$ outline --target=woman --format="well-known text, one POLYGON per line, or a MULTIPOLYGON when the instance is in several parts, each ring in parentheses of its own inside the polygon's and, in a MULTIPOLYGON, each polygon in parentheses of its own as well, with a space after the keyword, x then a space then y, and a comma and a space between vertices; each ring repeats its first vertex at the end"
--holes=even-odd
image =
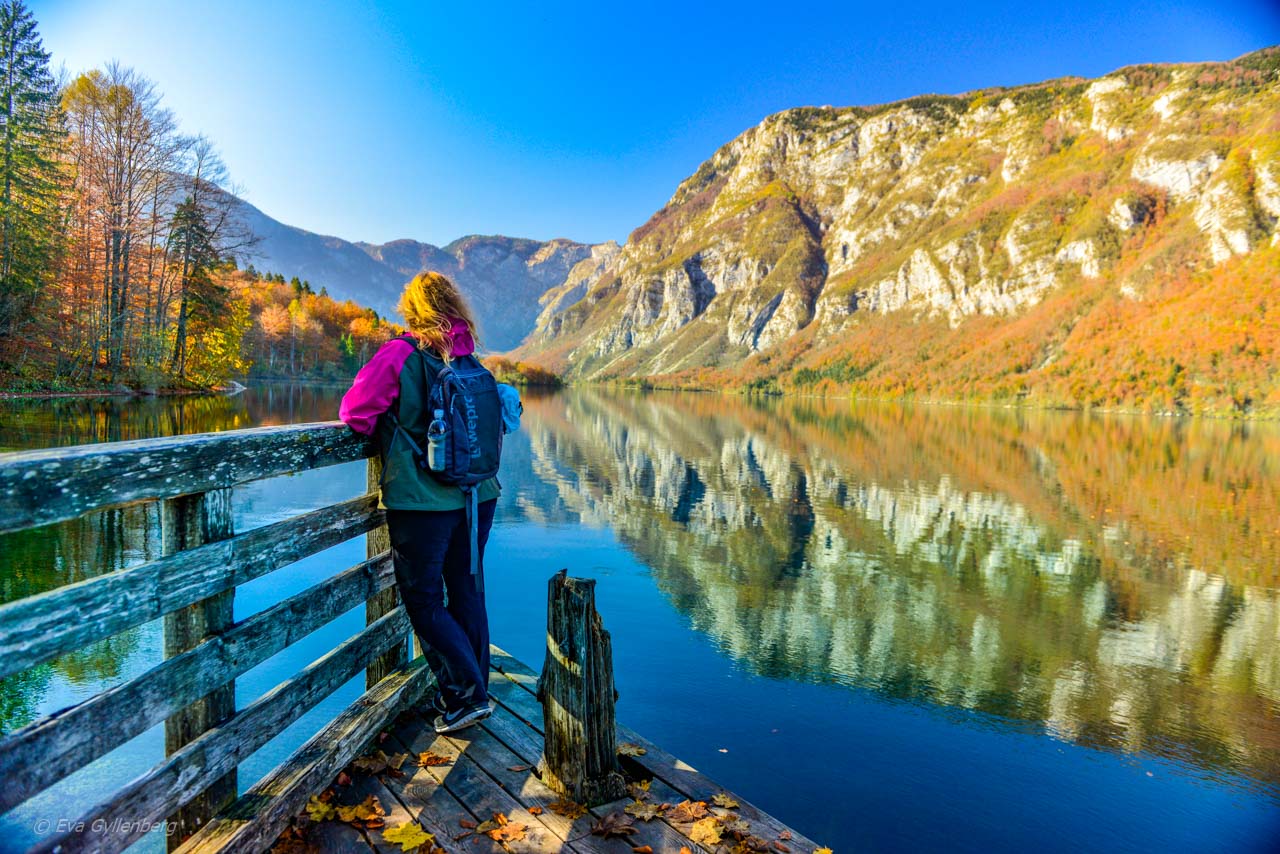
MULTIPOLYGON (((427 403, 428 387, 442 365, 475 352, 477 333, 473 315, 456 286, 440 273, 422 272, 406 286, 398 307, 406 319, 409 334, 389 340, 359 372, 341 404, 339 417, 355 431, 377 438, 384 466, 379 507, 385 507, 395 574, 410 622, 426 648, 424 653, 437 679, 438 690, 432 699, 435 731, 442 733, 464 728, 488 716, 489 630, 482 585, 471 575, 470 534, 463 492, 458 486, 443 484, 415 464, 411 446, 427 447, 428 426, 433 418, 427 403), (407 442, 396 430, 395 421, 414 442, 407 442)), ((499 493, 496 477, 477 484, 478 555, 482 559, 499 493)))

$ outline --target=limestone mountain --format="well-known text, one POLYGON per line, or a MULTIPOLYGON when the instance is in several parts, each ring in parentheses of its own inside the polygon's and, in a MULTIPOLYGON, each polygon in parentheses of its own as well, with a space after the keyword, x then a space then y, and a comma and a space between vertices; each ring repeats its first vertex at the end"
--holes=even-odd
POLYGON ((258 240, 249 259, 259 269, 309 281, 315 289, 326 287, 331 296, 372 307, 385 317, 396 317, 395 304, 406 281, 421 270, 435 270, 454 278, 474 306, 487 350, 502 351, 514 348, 534 327, 543 294, 563 287, 580 263, 618 248, 612 243, 596 247, 563 239, 544 241, 498 236, 467 236, 441 247, 406 239, 379 245, 320 235, 279 222, 243 200, 238 200, 239 216, 258 240))
POLYGON ((1280 48, 1269 48, 1231 62, 1127 67, 1096 80, 1071 79, 950 96, 925 96, 878 107, 804 107, 775 114, 722 147, 676 190, 668 203, 587 275, 549 295, 535 330, 516 354, 580 378, 645 378, 672 385, 830 386, 872 393, 1029 399, 1033 402, 1251 411, 1280 405, 1280 382, 1274 370, 1280 339, 1278 219, 1280 207, 1280 48))

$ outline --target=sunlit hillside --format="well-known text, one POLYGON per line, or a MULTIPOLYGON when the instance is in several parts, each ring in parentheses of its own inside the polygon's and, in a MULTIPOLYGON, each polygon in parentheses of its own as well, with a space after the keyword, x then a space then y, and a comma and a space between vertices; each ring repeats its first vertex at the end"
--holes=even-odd
POLYGON ((676 386, 713 386, 1017 401, 1038 404, 1255 414, 1280 410, 1280 378, 1274 368, 1280 327, 1276 225, 1280 210, 1280 49, 1271 48, 1222 64, 1129 67, 1093 81, 1074 79, 953 96, 927 96, 873 108, 799 108, 772 116, 717 151, 627 243, 617 258, 569 293, 548 301, 538 328, 517 354, 581 378, 637 380, 676 386))

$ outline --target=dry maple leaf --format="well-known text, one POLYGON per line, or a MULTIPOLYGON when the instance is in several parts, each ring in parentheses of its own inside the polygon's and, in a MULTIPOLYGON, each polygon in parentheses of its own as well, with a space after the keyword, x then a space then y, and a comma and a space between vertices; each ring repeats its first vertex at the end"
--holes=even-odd
POLYGON ((626 756, 641 756, 647 753, 646 749, 635 744, 629 743, 619 743, 617 746, 617 753, 626 756))
POLYGON ((709 813, 706 803, 702 801, 691 801, 687 799, 674 807, 666 817, 672 821, 681 822, 690 822, 705 818, 709 813))
POLYGON ((734 834, 747 834, 750 829, 750 824, 734 813, 721 817, 722 824, 726 832, 734 834))
POLYGON ((697 821, 693 824, 688 837, 695 842, 713 850, 720 842, 722 837, 720 820, 715 817, 708 817, 697 821))
POLYGON ((477 827, 477 823, 469 819, 463 818, 459 820, 459 825, 465 828, 474 829, 477 827))
POLYGON ((791 854, 791 849, 780 841, 773 841, 773 847, 782 854, 791 854))
POLYGON ((792 837, 792 833, 789 829, 785 829, 779 833, 778 838, 782 840, 790 840, 792 837))
POLYGON ((586 807, 573 801, 567 799, 563 799, 546 805, 548 809, 557 814, 572 819, 577 819, 587 814, 586 807))
POLYGON ((351 777, 344 771, 338 773, 336 780, 336 783, 341 786, 349 786, 351 782, 351 777))
POLYGON ((679 854, 692 854, 692 851, 686 846, 682 846, 680 849, 679 854))
POLYGON ((407 758, 407 754, 397 754, 389 756, 380 749, 372 753, 355 759, 351 764, 355 769, 366 774, 378 774, 389 770, 396 771, 407 758))
POLYGON ((367 795, 365 800, 358 804, 349 806, 337 806, 337 813, 340 820, 347 823, 379 821, 386 813, 376 795, 367 795))
POLYGON ((309 799, 306 809, 307 814, 313 822, 320 822, 333 819, 336 814, 334 806, 318 796, 313 796, 309 799))
POLYGON ((429 750, 419 753, 417 763, 419 767, 431 767, 444 765, 454 763, 454 758, 434 753, 435 752, 429 750))
POLYGON ((309 841, 295 828, 288 827, 280 836, 270 850, 271 854, 318 854, 318 847, 309 841))
POLYGON ((633 825, 635 819, 618 812, 613 812, 596 821, 592 826, 591 833, 605 838, 629 836, 637 832, 633 825))
POLYGON ((386 773, 395 778, 403 778, 407 775, 400 768, 409 757, 407 753, 397 753, 388 757, 386 773))
POLYGON ((493 814, 491 819, 483 821, 476 827, 477 834, 486 834, 490 831, 502 827, 508 820, 505 814, 497 812, 493 814))
POLYGON ((833 854, 832 849, 825 847, 819 847, 814 850, 813 854, 833 854))
POLYGON ((648 795, 651 781, 646 780, 644 781, 638 781, 627 783, 627 792, 636 800, 644 800, 648 795))
POLYGON ((631 850, 637 854, 653 854, 653 850, 651 846, 647 845, 641 846, 633 846, 631 850))
POLYGON ((504 843, 523 840, 526 836, 527 826, 523 824, 515 822, 508 822, 499 828, 489 831, 487 835, 494 840, 500 843, 504 843))
POLYGON ((270 849, 271 854, 318 854, 319 850, 315 845, 300 839, 291 839, 287 840, 279 841, 270 849))
POLYGON ((402 851, 410 851, 418 849, 421 845, 426 844, 430 847, 434 846, 435 839, 433 835, 426 832, 415 822, 408 822, 401 825, 384 830, 382 834, 383 839, 391 843, 400 845, 402 851))
POLYGON ((739 802, 726 793, 722 792, 713 796, 712 803, 717 806, 730 809, 740 807, 739 802))
POLYGON ((299 826, 295 824, 291 821, 281 832, 276 841, 284 841, 305 838, 304 833, 300 830, 299 826))
POLYGON ((543 813, 543 808, 535 805, 527 808, 527 812, 531 815, 537 816, 543 813))
POLYGON ((661 806, 641 801, 637 799, 624 807, 624 812, 643 821, 648 821, 658 817, 662 814, 661 806))

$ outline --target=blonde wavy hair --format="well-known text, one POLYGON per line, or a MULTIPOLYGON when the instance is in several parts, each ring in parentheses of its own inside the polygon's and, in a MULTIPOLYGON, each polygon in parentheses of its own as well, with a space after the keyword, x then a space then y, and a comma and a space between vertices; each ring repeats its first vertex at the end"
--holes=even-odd
POLYGON ((450 333, 453 317, 465 322, 474 342, 479 345, 478 328, 469 305, 454 283, 444 275, 433 271, 423 271, 416 275, 404 288, 397 307, 404 317, 409 331, 420 343, 436 352, 446 363, 451 361, 451 342, 450 333))

